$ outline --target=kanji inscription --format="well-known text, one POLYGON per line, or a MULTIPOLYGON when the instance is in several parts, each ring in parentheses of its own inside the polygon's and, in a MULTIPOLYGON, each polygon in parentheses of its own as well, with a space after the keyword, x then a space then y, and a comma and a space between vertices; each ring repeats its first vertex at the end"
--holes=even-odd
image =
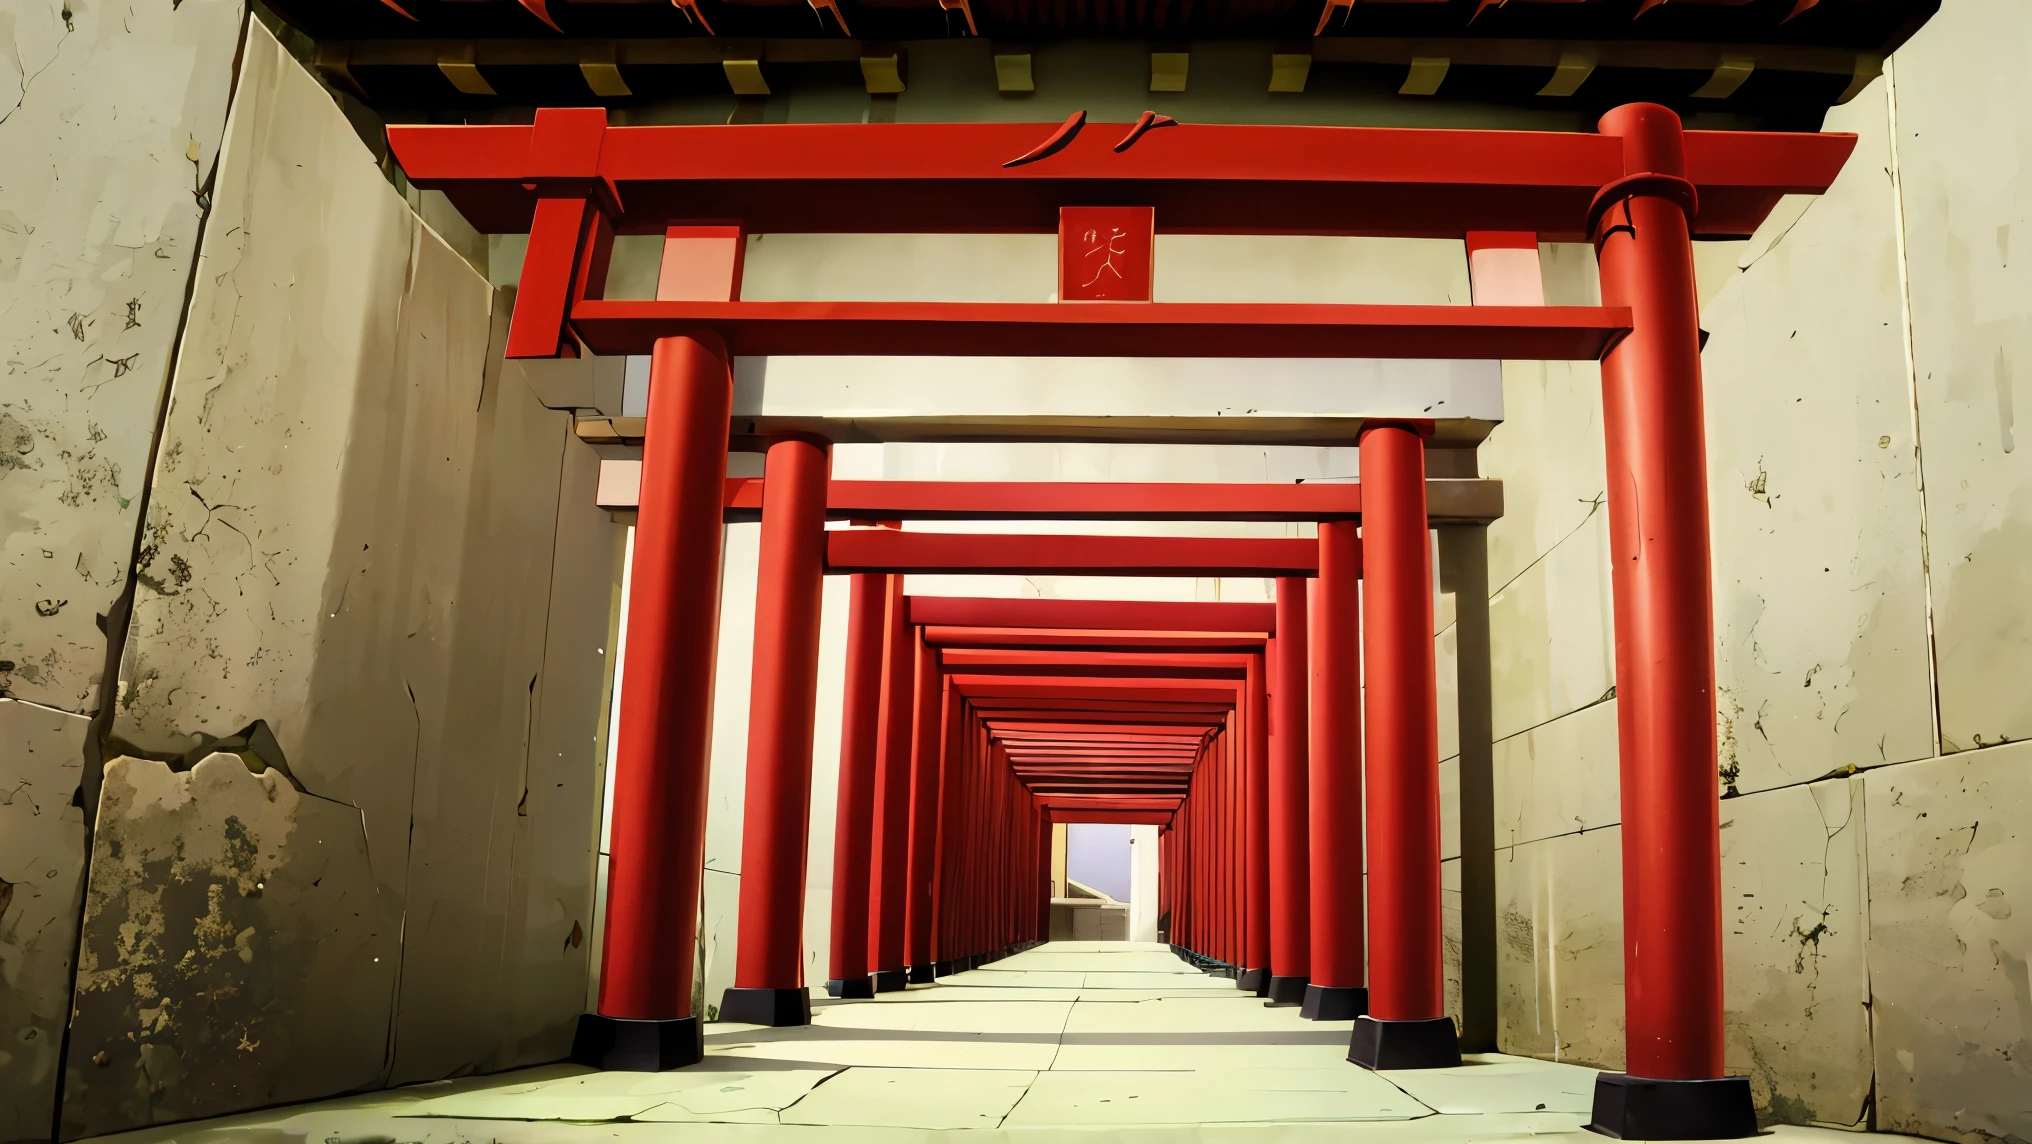
POLYGON ((1143 207, 1065 207, 1060 210, 1059 296, 1062 301, 1148 301, 1152 299, 1154 232, 1154 208, 1143 207))

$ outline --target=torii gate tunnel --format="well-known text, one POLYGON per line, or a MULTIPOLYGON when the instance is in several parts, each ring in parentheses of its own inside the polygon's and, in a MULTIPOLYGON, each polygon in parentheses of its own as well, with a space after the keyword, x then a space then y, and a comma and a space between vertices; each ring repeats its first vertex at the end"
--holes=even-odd
MULTIPOLYGON (((649 353, 651 378, 619 725, 600 1010, 582 1022, 576 1056, 612 1068, 666 1068, 699 1060, 701 1028, 690 1004, 702 858, 734 355, 866 355, 1600 359, 1603 385, 1621 770, 1628 1073, 1599 1077, 1592 1128, 1621 1137, 1718 1138, 1755 1132, 1748 1079, 1724 1076, 1713 638, 1693 235, 1748 235, 1784 194, 1824 192, 1855 145, 1851 135, 1687 132, 1669 109, 1637 103, 1607 113, 1597 134, 1137 123, 611 127, 600 109, 541 109, 530 126, 390 127, 390 145, 413 183, 442 190, 480 231, 530 233, 508 344, 510 357, 649 353), (741 302, 738 293, 747 232, 1057 232, 1062 208, 1148 208, 1164 232, 1591 241, 1598 253, 1602 306, 1059 303, 741 302), (666 235, 656 300, 602 298, 614 234, 666 235)), ((769 444, 762 516, 736 985, 722 1015, 782 1025, 810 1019, 800 949, 821 575, 853 573, 833 911, 832 987, 849 997, 967 966, 1046 936, 1051 821, 1159 821, 1172 942, 1316 1016, 1358 1017, 1349 1059, 1372 1068, 1454 1064, 1460 1052, 1441 994, 1436 710, 1423 424, 1370 420, 1359 431, 1363 483, 1353 511, 1319 512, 1230 485, 1221 500, 1145 490, 1177 518, 1222 517, 1260 496, 1265 518, 1321 520, 1316 541, 945 537, 876 529, 827 532, 829 445, 795 434, 769 444), (902 595, 904 572, 1030 570, 1072 573, 1277 576, 1273 607, 941 601, 902 595), (1365 825, 1370 890, 1362 895, 1357 823, 1365 825), (1368 677, 1358 706, 1357 637, 1368 677)), ((946 515, 996 516, 1063 503, 1035 488, 946 515)))

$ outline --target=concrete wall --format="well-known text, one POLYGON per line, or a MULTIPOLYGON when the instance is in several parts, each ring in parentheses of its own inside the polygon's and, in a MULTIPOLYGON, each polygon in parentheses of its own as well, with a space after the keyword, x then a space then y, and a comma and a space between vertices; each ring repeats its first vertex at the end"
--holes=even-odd
POLYGON ((51 156, 0 190, 0 261, 10 353, 44 362, 3 382, 0 500, 8 562, 0 586, 0 901, 1 1137, 88 1135, 405 1082, 558 1059, 586 998, 609 629, 623 532, 593 506, 598 457, 570 441, 570 418, 499 357, 511 301, 416 215, 323 88, 236 4, 192 0, 105 23, 95 10, 25 13, 10 21, 27 90, 0 128, 8 154, 51 156))
POLYGON ((0 373, 0 858, 0 1140, 46 1137, 54 1117, 87 845, 86 818, 77 801, 88 758, 97 759, 88 724, 104 709, 108 622, 117 625, 128 584, 156 426, 219 155, 245 7, 236 0, 196 0, 123 9, 42 1, 10 5, 1 21, 0 143, 0 339, 9 363, 0 373))
MULTIPOLYGON (((2032 756, 2011 742, 2027 736, 2032 596, 2025 583, 2032 474, 2016 454, 2014 405, 2032 371, 2032 288, 2026 277, 2023 156, 2032 152, 2032 84, 2007 48, 2032 36, 2032 11, 2004 0, 1949 4, 1894 57, 1885 77, 1829 116, 1826 128, 1858 133, 1859 149, 1828 196, 1787 202, 1751 242, 1703 252, 1702 310, 1714 572, 1729 1068, 1748 1074, 1770 1120, 1860 1125, 1968 1141, 2032 1134, 2025 900, 2032 895, 2032 859, 2021 827, 2032 786, 2032 756)), ((1502 1035, 1506 1050, 1620 1067, 1622 977, 1615 713, 1603 513, 1598 379, 1593 368, 1508 364, 1504 423, 1482 450, 1483 471, 1506 480, 1507 517, 1491 528, 1502 1035)), ((1587 294, 1586 248, 1543 249, 1548 301, 1587 294)))

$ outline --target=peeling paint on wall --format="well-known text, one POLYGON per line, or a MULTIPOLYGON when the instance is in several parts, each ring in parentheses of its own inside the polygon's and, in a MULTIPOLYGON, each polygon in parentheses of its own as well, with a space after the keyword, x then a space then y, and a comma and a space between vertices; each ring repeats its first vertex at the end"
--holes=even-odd
POLYGON ((400 944, 400 918, 374 886, 358 809, 301 793, 273 768, 254 775, 236 755, 217 752, 183 773, 162 763, 121 757, 107 763, 94 839, 63 1113, 65 1139, 343 1092, 373 1085, 380 1075, 400 944))
POLYGON ((0 1141, 45 1139, 54 1121, 62 1037, 67 1021, 85 855, 85 822, 77 802, 89 720, 25 702, 0 699, 0 1141))

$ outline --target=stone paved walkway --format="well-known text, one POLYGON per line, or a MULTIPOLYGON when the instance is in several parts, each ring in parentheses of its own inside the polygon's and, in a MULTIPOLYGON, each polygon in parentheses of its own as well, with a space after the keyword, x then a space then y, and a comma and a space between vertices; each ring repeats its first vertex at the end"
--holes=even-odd
MULTIPOLYGON (((1580 1127, 1589 1112, 1594 1072, 1582 1067, 1500 1055, 1479 1056, 1448 1070, 1370 1073, 1345 1062, 1350 1023, 1309 1022, 1192 969, 1160 945, 1119 942, 1051 943, 935 984, 862 1002, 816 1002, 812 1027, 780 1029, 725 1023, 708 1024, 708 1059, 697 1067, 660 1074, 600 1073, 565 1064, 423 1085, 106 1138, 119 1141, 254 1144, 408 1142, 748 1141, 999 1140, 1083 1131, 1128 1141, 1329 1140, 1377 1144, 1448 1144, 1567 1136, 1573 1144, 1600 1144, 1580 1127)), ((1852 1140, 1855 1134, 1786 1126, 1766 1135, 1852 1140)))

